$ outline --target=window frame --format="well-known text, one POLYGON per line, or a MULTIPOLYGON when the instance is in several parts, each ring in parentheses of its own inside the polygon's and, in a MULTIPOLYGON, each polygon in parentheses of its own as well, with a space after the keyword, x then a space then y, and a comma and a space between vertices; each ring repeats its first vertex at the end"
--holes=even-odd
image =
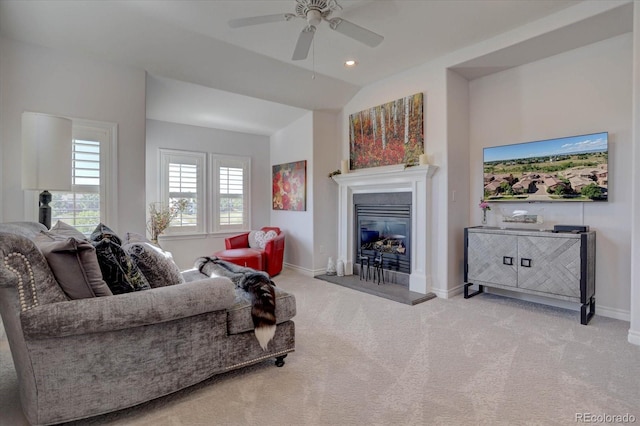
POLYGON ((211 224, 209 232, 213 234, 221 234, 242 231, 247 231, 251 229, 251 157, 247 156, 226 155, 211 153, 209 155, 209 161, 211 165, 211 172, 209 176, 209 180, 211 189, 210 193, 212 198, 209 204, 209 213, 211 218, 210 222, 211 224), (234 167, 243 169, 243 223, 238 225, 220 225, 218 214, 220 207, 220 201, 221 197, 220 188, 219 175, 221 167, 234 167))
MULTIPOLYGON (((187 151, 161 148, 158 150, 159 160, 159 183, 158 187, 159 193, 158 200, 166 206, 169 202, 170 197, 169 176, 169 163, 194 164, 197 166, 197 180, 196 197, 197 203, 196 226, 170 226, 163 232, 162 236, 166 237, 205 234, 207 219, 207 200, 206 195, 207 187, 206 183, 207 169, 207 158, 206 153, 201 152, 187 151)), ((147 211, 147 220, 148 218, 148 209, 147 211)))
MULTIPOLYGON (((117 220, 118 200, 116 195, 118 170, 117 157, 118 125, 115 123, 66 117, 72 121, 72 139, 86 139, 90 140, 99 139, 94 135, 100 135, 100 196, 101 200, 100 221, 104 223, 109 223, 112 228, 117 229, 117 220)), ((39 191, 33 190, 30 196, 25 196, 24 211, 26 220, 38 222, 39 191)), ((74 187, 69 193, 76 192, 74 187)), ((68 191, 55 191, 64 193, 68 191)))

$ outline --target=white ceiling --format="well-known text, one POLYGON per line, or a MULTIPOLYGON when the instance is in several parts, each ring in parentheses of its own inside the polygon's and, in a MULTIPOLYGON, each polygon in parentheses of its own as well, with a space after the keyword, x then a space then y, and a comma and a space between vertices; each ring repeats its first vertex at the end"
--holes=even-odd
POLYGON ((366 46, 330 29, 326 21, 319 24, 310 56, 305 61, 292 61, 291 56, 299 33, 305 25, 305 21, 298 19, 233 29, 226 24, 230 19, 282 13, 295 13, 295 0, 171 1, 84 1, 80 0, 32 1, 1 0, 0 5, 0 34, 16 40, 84 54, 145 69, 150 74, 147 97, 148 118, 268 135, 313 109, 341 109, 363 86, 577 4, 579 0, 413 0, 338 0, 344 9, 334 14, 384 36, 384 40, 376 49, 366 46), (346 58, 355 58, 360 64, 354 69, 346 69, 342 64, 346 58))
POLYGON ((263 135, 271 135, 304 115, 308 110, 304 109, 215 89, 163 77, 147 75, 146 115, 148 119, 205 127, 210 127, 239 132, 263 135))

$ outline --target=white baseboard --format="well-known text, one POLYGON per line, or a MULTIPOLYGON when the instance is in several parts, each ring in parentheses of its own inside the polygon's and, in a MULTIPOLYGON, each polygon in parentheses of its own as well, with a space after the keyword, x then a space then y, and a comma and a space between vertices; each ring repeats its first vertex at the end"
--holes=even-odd
POLYGON ((324 269, 320 270, 312 270, 307 268, 299 267, 301 266, 285 263, 284 262, 284 267, 291 270, 295 271, 305 276, 313 278, 316 275, 320 275, 324 273, 325 271, 324 269))
MULTIPOLYGON (((557 307, 576 311, 580 311, 580 305, 575 303, 533 295, 494 288, 485 287, 485 292, 532 302, 545 304, 557 307)), ((628 322, 630 322, 630 311, 626 310, 598 305, 596 300, 596 315, 628 322)), ((429 291, 433 293, 440 298, 446 299, 454 297, 463 293, 464 285, 460 285, 450 289, 431 288, 429 291)), ((313 277, 324 274, 327 271, 323 268, 314 270, 286 263, 285 267, 309 277, 313 277)), ((640 331, 629 331, 629 342, 640 345, 640 331)), ((0 330, 1 337, 2 330, 0 330)))
POLYGON ((614 319, 622 320, 623 321, 630 322, 630 311, 616 308, 612 308, 603 306, 597 304, 597 298, 596 301, 596 315, 598 315, 614 319))
POLYGON ((447 289, 431 288, 430 292, 435 294, 437 297, 445 299, 451 298, 458 295, 463 293, 463 288, 464 290, 463 284, 458 286, 451 289, 447 289))
POLYGON ((640 331, 636 331, 630 329, 628 335, 628 339, 629 343, 639 346, 640 346, 640 331))
MULTIPOLYGON (((502 289, 485 287, 485 292, 527 301, 544 304, 574 311, 580 311, 580 304, 578 303, 555 299, 523 293, 514 292, 502 289)), ((596 307, 595 311, 597 316, 599 316, 630 322, 630 311, 598 305, 597 298, 596 296, 596 307)))

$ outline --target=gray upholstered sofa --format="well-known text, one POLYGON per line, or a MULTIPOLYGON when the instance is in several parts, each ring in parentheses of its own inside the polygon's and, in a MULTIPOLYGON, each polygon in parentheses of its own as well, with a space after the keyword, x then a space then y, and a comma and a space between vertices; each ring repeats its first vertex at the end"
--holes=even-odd
POLYGON ((294 328, 295 296, 277 289, 276 303, 277 331, 265 352, 254 336, 249 303, 237 294, 233 284, 227 278, 209 278, 194 270, 183 272, 186 283, 117 295, 70 300, 60 288, 45 258, 33 241, 35 235, 46 229, 38 223, 0 224, 0 311, 17 373, 23 410, 29 422, 36 425, 53 424, 92 416, 132 406, 177 391, 217 374, 276 357, 276 365, 283 365, 282 358, 295 347, 294 328))

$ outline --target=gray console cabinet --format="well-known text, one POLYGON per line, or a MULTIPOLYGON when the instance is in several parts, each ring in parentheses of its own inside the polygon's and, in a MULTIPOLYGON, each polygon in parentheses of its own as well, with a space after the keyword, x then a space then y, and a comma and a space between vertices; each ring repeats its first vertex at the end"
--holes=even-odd
POLYGON ((538 295, 574 302, 581 303, 581 324, 587 324, 595 312, 595 232, 573 233, 555 233, 547 231, 535 231, 520 229, 504 229, 484 227, 473 227, 464 229, 465 246, 464 297, 469 298, 483 292, 485 286, 538 295), (469 287, 478 284, 478 290, 470 294, 469 287))

